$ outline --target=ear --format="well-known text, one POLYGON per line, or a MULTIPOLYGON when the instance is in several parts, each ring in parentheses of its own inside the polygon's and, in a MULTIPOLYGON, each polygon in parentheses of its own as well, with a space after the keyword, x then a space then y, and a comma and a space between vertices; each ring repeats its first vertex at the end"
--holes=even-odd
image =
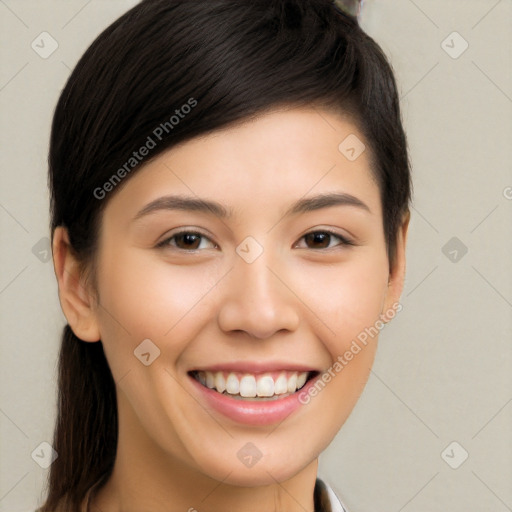
POLYGON ((394 309, 393 305, 399 302, 403 290, 406 267, 406 246, 410 217, 410 213, 409 209, 404 216, 400 227, 397 234, 396 249, 394 265, 390 270, 387 294, 385 298, 382 312, 384 315, 387 310, 394 309))
POLYGON ((54 232, 52 249, 54 268, 58 283, 60 304, 68 322, 75 335, 82 340, 88 342, 95 342, 100 340, 100 334, 94 306, 94 297, 87 290, 79 263, 76 258, 69 241, 69 237, 65 227, 57 227, 54 232))

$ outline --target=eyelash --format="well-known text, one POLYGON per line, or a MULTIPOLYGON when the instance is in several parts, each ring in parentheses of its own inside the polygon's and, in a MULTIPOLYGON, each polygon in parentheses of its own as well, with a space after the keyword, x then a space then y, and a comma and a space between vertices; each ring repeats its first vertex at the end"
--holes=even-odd
MULTIPOLYGON (((184 230, 176 233, 157 244, 157 248, 167 248, 171 247, 179 251, 190 252, 200 251, 202 249, 191 249, 189 250, 180 248, 170 244, 170 241, 181 235, 194 235, 208 240, 217 247, 218 247, 209 237, 201 233, 201 232, 184 230)), ((336 247, 351 246, 355 246, 356 244, 350 240, 336 232, 326 229, 308 232, 299 239, 303 240, 306 236, 314 234, 326 234, 332 237, 340 239, 340 243, 333 247, 314 249, 310 249, 316 251, 327 250, 331 250, 336 247)))

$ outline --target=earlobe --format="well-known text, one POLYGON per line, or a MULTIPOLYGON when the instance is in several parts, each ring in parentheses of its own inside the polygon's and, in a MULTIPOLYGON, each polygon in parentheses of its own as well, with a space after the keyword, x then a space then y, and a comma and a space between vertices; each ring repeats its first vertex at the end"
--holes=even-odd
POLYGON ((55 229, 52 246, 54 269, 58 283, 60 304, 68 322, 75 335, 83 341, 96 342, 101 338, 94 306, 95 304, 94 297, 87 291, 79 263, 75 256, 69 241, 69 237, 66 228, 60 226, 55 229))
POLYGON ((384 303, 383 315, 390 309, 399 302, 403 289, 405 277, 406 265, 406 246, 410 216, 410 211, 408 210, 404 216, 397 235, 396 246, 396 255, 394 264, 389 276, 387 291, 384 303))

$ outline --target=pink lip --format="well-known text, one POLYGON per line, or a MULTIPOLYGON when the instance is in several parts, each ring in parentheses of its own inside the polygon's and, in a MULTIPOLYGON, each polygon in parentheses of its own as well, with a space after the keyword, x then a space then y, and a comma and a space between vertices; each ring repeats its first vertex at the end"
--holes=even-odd
MULTIPOLYGON (((284 398, 268 401, 245 401, 235 399, 208 388, 204 386, 189 374, 192 384, 200 395, 201 401, 221 414, 236 422, 243 424, 257 426, 263 426, 278 423, 282 421, 297 410, 303 405, 299 400, 299 393, 307 393, 309 387, 313 386, 320 374, 310 380, 298 391, 284 398)), ((223 370, 227 366, 222 366, 223 370)))

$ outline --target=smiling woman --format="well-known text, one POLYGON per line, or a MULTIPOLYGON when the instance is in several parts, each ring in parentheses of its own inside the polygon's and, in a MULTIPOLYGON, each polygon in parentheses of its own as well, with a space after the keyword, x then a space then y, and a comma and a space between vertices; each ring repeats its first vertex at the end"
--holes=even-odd
POLYGON ((263 0, 255 3, 230 0, 144 0, 105 30, 81 58, 62 93, 53 122, 50 151, 50 172, 53 254, 61 304, 68 323, 64 329, 59 365, 59 409, 53 446, 59 456, 50 468, 49 493, 41 512, 70 511, 134 512, 243 510, 247 512, 343 511, 343 504, 317 476, 318 458, 345 422, 365 386, 375 354, 379 329, 400 310, 412 181, 393 72, 378 45, 362 31, 354 14, 329 0, 263 0), (154 144, 122 177, 116 172, 151 139, 154 144), (178 117, 176 109, 194 97, 194 106, 178 117))

